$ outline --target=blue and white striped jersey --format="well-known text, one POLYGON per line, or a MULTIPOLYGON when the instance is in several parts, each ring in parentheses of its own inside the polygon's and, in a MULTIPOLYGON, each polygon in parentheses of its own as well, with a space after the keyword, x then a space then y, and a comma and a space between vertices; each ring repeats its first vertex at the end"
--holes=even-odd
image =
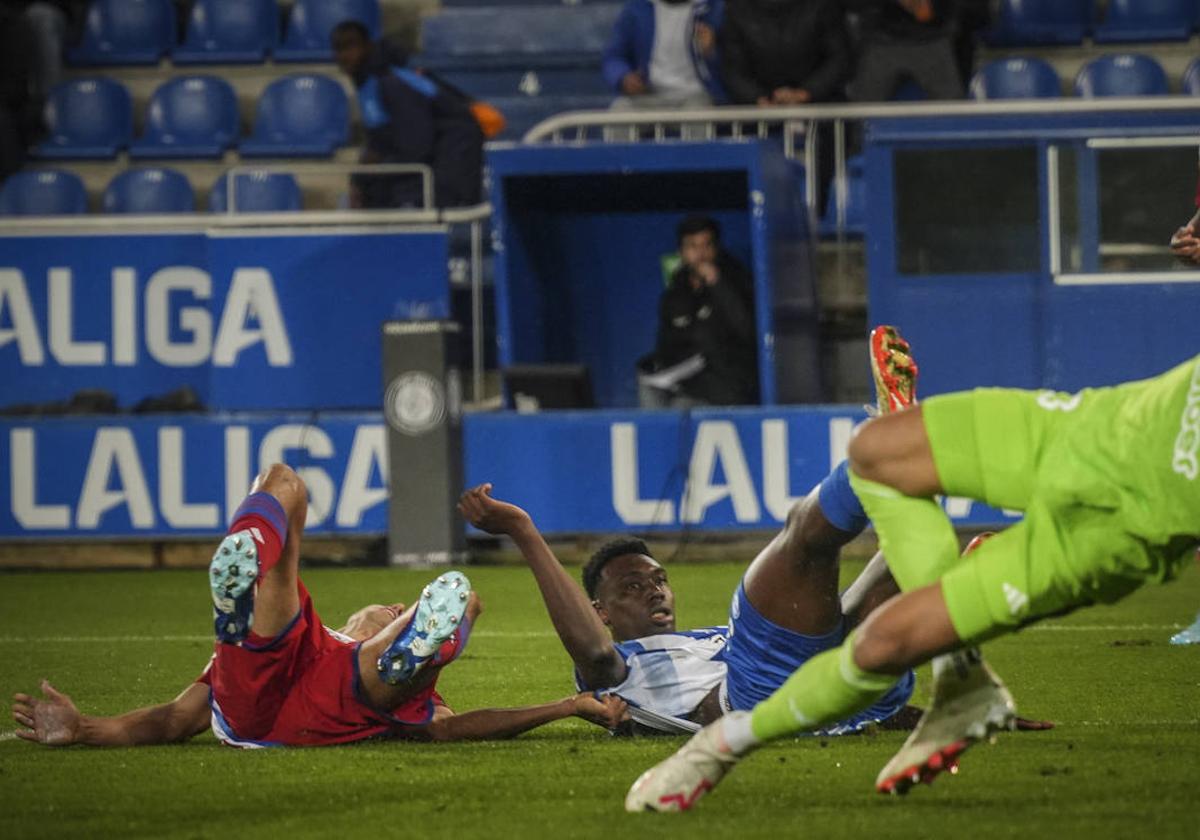
MULTIPOLYGON (((727 668, 724 656, 729 629, 726 625, 661 634, 616 643, 615 647, 625 660, 627 671, 625 679, 618 685, 603 689, 604 694, 617 694, 630 705, 632 716, 641 723, 668 731, 692 731, 699 727, 684 720, 713 689, 725 679, 727 668), (663 717, 675 720, 658 720, 663 717), (641 715, 640 710, 650 714, 641 715)), ((575 679, 579 691, 591 690, 576 672, 575 679)))

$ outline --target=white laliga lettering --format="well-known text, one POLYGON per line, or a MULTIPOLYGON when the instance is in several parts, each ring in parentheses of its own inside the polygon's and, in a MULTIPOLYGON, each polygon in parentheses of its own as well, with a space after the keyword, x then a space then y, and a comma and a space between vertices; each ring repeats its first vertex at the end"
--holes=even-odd
POLYGON ((216 528, 220 520, 218 506, 214 503, 190 503, 185 500, 186 469, 183 448, 183 433, 180 427, 164 426, 158 431, 159 501, 162 517, 174 528, 216 528))
POLYGON ((232 524, 232 518, 242 500, 248 493, 251 482, 250 475, 250 445, 249 430, 242 426, 228 426, 225 430, 225 524, 232 524))
POLYGON ((45 352, 34 316, 23 274, 19 270, 3 269, 0 273, 0 323, 4 320, 6 310, 12 323, 10 328, 0 327, 0 349, 15 340, 21 364, 27 366, 41 366, 45 360, 45 352))
POLYGON ((97 529, 102 514, 123 503, 128 507, 131 524, 136 528, 151 528, 154 524, 154 514, 144 473, 131 431, 125 428, 103 427, 97 430, 88 464, 77 510, 77 528, 97 529), (118 479, 119 490, 108 490, 114 476, 118 479))
POLYGON ((292 349, 270 273, 260 268, 244 268, 235 271, 218 330, 212 356, 213 364, 220 367, 229 367, 235 365, 240 351, 253 344, 263 342, 269 365, 276 367, 290 366, 293 361, 292 349), (258 321, 257 328, 248 327, 246 322, 252 318, 258 321))
POLYGON ((69 506, 39 504, 37 500, 37 488, 36 437, 33 428, 15 428, 10 431, 10 490, 14 518, 27 530, 54 529, 65 529, 69 527, 71 512, 69 506))
MULTIPOLYGON (((286 453, 291 450, 301 450, 316 458, 331 458, 336 452, 327 433, 316 426, 297 424, 286 424, 271 429, 264 437, 259 448, 259 458, 260 470, 264 470, 274 463, 280 462, 287 463, 286 453)), ((302 467, 294 470, 308 488, 309 500, 306 525, 310 527, 321 525, 333 508, 334 496, 334 485, 328 474, 320 467, 302 467)))
POLYGON ((385 433, 383 424, 361 425, 356 429, 338 501, 335 519, 339 527, 355 528, 361 524, 364 512, 387 499, 388 465, 385 433), (369 481, 376 466, 384 484, 380 487, 371 487, 369 481))
POLYGON ((179 330, 188 336, 188 341, 172 342, 170 300, 171 292, 189 292, 196 300, 207 301, 212 295, 212 282, 208 273, 193 267, 170 267, 159 270, 150 279, 145 290, 146 332, 147 348, 151 356, 162 365, 184 367, 202 364, 209 356, 212 345, 212 319, 207 306, 183 306, 179 312, 179 330))
POLYGON ((107 355, 105 343, 98 341, 76 341, 73 334, 73 279, 71 270, 66 268, 52 268, 49 272, 49 342, 52 354, 59 363, 64 365, 95 366, 105 365, 107 355))
POLYGON ((134 366, 137 361, 137 325, 136 272, 131 268, 114 268, 112 272, 112 363, 118 366, 134 366))
POLYGON ((630 525, 671 524, 675 518, 675 508, 672 501, 665 499, 643 499, 639 497, 639 483, 637 429, 634 423, 613 423, 610 429, 612 498, 613 507, 623 522, 630 525))
POLYGON ((778 521, 785 521, 791 507, 804 496, 794 497, 789 494, 790 476, 789 446, 787 436, 787 422, 781 419, 762 421, 762 457, 764 481, 764 504, 769 513, 778 521))
POLYGON ((731 498, 737 522, 757 522, 761 516, 761 511, 742 448, 734 424, 728 421, 703 421, 698 424, 696 437, 689 466, 687 488, 681 507, 681 520, 690 523, 699 523, 712 505, 727 497, 731 498), (718 461, 722 464, 727 484, 713 484, 714 469, 718 461))

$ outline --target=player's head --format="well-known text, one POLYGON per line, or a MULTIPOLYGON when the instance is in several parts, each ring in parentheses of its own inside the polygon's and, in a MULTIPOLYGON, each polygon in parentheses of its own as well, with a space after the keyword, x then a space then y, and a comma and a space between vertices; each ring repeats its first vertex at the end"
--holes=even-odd
POLYGON ((348 75, 353 77, 357 75, 365 65, 371 42, 369 31, 362 23, 356 20, 345 20, 336 25, 331 33, 331 44, 336 62, 341 70, 348 75))
POLYGON ((710 217, 701 215, 688 215, 677 226, 677 245, 682 262, 690 268, 703 263, 713 263, 717 258, 720 241, 720 228, 717 222, 710 217))
POLYGON ((615 639, 620 641, 675 631, 674 594, 668 583, 665 570, 651 555, 645 543, 639 539, 623 538, 606 543, 591 558, 583 569, 583 584, 602 621, 609 627, 615 639))

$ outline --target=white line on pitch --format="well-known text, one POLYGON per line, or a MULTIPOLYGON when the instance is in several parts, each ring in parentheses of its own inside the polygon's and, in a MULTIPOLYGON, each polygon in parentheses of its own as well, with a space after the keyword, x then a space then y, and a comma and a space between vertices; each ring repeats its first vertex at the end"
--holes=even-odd
POLYGON ((0 733, 0 742, 12 740, 16 740, 18 737, 15 730, 14 731, 6 732, 0 733))

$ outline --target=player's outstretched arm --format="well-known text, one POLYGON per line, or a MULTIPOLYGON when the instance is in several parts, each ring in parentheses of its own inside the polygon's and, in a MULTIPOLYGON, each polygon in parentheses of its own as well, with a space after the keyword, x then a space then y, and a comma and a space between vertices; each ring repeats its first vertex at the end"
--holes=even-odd
POLYGON ((490 482, 467 490, 461 497, 458 506, 460 513, 474 526, 490 534, 510 536, 531 568, 556 631, 586 685, 596 688, 607 688, 618 684, 624 679, 626 668, 623 658, 616 649, 607 630, 581 587, 560 564, 526 512, 517 506, 492 498, 490 482))
POLYGON ((537 727, 569 717, 578 717, 608 729, 613 729, 627 717, 627 704, 615 695, 596 697, 593 693, 585 692, 547 704, 524 707, 475 710, 455 715, 443 706, 438 709, 443 711, 421 733, 433 741, 481 740, 510 738, 537 727))
POLYGON ((13 696, 12 717, 21 727, 16 734, 23 739, 51 746, 65 746, 76 744, 95 746, 135 746, 171 743, 185 740, 205 730, 209 725, 208 685, 193 683, 171 702, 135 710, 113 717, 90 716, 81 714, 69 696, 58 691, 46 679, 41 682, 42 698, 20 693, 13 696))

